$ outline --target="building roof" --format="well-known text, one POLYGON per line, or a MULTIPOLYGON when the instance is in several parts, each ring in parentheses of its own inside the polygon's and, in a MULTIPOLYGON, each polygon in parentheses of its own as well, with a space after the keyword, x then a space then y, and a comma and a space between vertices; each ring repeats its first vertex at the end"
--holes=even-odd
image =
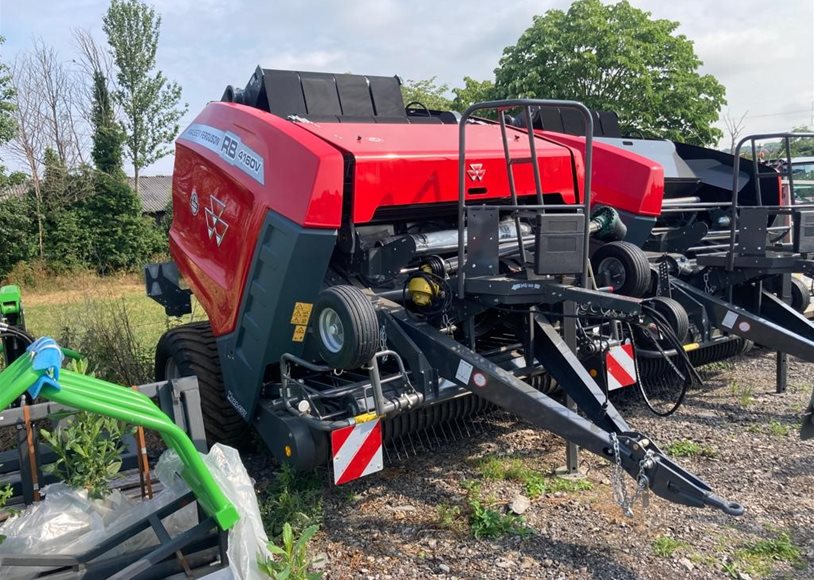
MULTIPOLYGON (((172 187, 172 176, 140 176, 140 195, 143 213, 157 213, 165 211, 167 206, 171 199, 172 187)), ((0 199, 12 197, 22 197, 28 193, 32 186, 30 181, 0 189, 0 199)), ((128 177, 129 186, 134 189, 135 181, 133 177, 128 177)))
MULTIPOLYGON (((141 198, 142 208, 144 213, 151 213, 164 212, 171 199, 172 189, 172 176, 156 175, 158 176, 141 176, 139 180, 139 194, 141 198)), ((133 177, 127 177, 131 188, 135 189, 135 181, 133 177)))

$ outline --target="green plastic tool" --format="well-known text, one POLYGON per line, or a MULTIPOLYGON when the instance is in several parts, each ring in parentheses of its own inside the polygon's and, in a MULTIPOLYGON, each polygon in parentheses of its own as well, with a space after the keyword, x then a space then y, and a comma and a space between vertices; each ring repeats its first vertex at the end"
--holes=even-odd
MULTIPOLYGON (((168 446, 177 453, 183 464, 181 475, 195 495, 200 505, 217 523, 221 529, 228 530, 240 519, 236 508, 226 497, 212 476, 189 437, 145 395, 132 389, 64 369, 60 369, 58 379, 59 389, 49 384, 43 386, 39 396, 76 409, 107 416, 134 425, 157 431, 168 446)), ((0 373, 0 410, 4 409, 40 379, 47 371, 35 370, 32 365, 32 357, 27 354, 19 358, 0 373)), ((61 349, 65 355, 74 358, 77 354, 67 349, 61 349)))

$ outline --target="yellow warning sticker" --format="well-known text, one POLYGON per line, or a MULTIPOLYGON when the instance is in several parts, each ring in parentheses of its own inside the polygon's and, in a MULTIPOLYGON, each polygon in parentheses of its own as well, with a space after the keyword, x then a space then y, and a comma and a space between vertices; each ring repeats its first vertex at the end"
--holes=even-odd
POLYGON ((309 321, 313 306, 313 303, 296 302, 294 306, 290 323, 294 325, 307 325, 309 321))
POLYGON ((293 332, 292 341, 295 342, 303 342, 305 337, 307 326, 305 325, 296 325, 293 332))

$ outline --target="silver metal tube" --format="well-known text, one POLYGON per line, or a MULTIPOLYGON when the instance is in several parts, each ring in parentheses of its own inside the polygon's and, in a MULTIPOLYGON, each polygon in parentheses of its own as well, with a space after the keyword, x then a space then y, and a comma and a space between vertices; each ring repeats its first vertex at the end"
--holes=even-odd
MULTIPOLYGON (((455 250, 458 246, 459 241, 458 236, 458 230, 454 229, 417 234, 411 234, 410 236, 414 241, 416 249, 416 255, 422 255, 455 250)), ((507 242, 517 240, 517 228, 514 222, 510 220, 504 220, 499 224, 498 231, 499 242, 507 242)), ((530 224, 524 223, 520 223, 521 236, 525 237, 532 234, 532 228, 530 224)), ((466 229, 464 229, 464 237, 466 234, 466 229)))

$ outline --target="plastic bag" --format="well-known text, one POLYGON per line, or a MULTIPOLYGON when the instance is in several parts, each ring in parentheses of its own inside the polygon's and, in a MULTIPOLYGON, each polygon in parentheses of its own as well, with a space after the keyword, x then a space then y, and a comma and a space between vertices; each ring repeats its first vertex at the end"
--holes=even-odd
MULTIPOLYGON (((264 578, 257 567, 257 558, 270 556, 267 547, 268 539, 264 529, 253 484, 240 458, 238 451, 225 445, 215 444, 207 455, 203 456, 204 461, 223 492, 236 507, 241 518, 229 532, 229 539, 227 552, 229 559, 229 569, 234 580, 254 580, 264 578)), ((162 455, 155 471, 163 483, 175 486, 186 487, 178 474, 182 463, 171 449, 162 455)), ((217 575, 218 578, 229 578, 224 575, 217 575)))
MULTIPOLYGON (((76 555, 84 552, 131 524, 166 505, 187 492, 188 488, 179 475, 182 465, 176 454, 169 449, 160 457, 155 473, 165 488, 151 500, 130 500, 115 490, 104 499, 96 500, 89 499, 86 491, 73 489, 62 483, 50 485, 43 489, 44 499, 0 525, 0 534, 8 536, 0 546, 0 554, 76 555)), ((228 555, 230 560, 229 572, 234 580, 252 580, 262 578, 256 564, 258 554, 266 555, 267 538, 264 531, 253 486, 236 450, 216 444, 208 454, 202 457, 225 494, 237 507, 241 518, 229 533, 228 555)), ((171 536, 192 528, 197 522, 197 511, 193 503, 163 521, 171 536)), ((159 543, 152 529, 147 529, 106 554, 106 557, 131 552, 159 543)), ((15 567, 3 566, 1 580, 25 580, 33 577, 48 568, 15 567)))

